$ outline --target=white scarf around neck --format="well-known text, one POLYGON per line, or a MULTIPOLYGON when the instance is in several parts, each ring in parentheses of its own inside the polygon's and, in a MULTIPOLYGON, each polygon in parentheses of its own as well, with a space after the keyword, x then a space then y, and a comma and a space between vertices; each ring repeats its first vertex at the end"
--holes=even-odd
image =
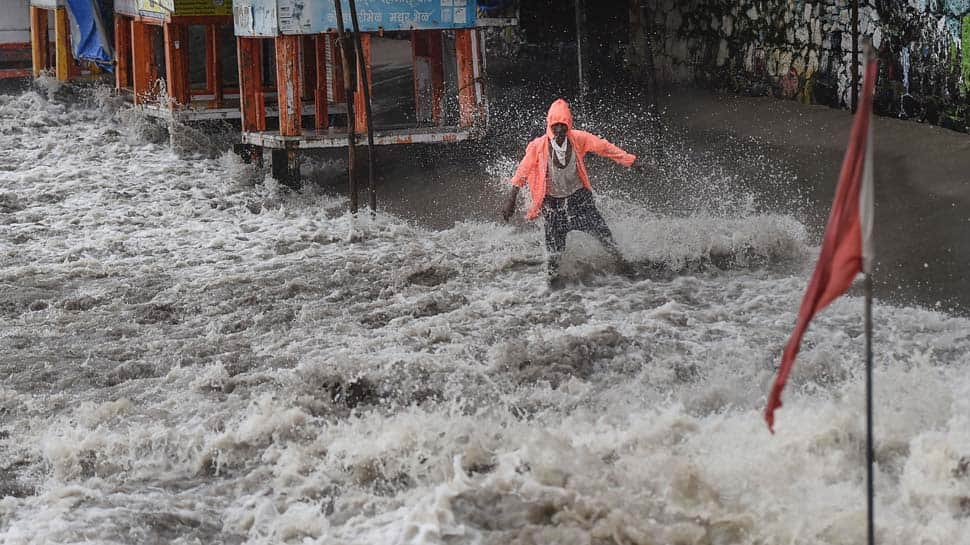
POLYGON ((568 146, 568 138, 565 139, 563 145, 561 146, 557 143, 555 138, 553 135, 549 138, 553 149, 560 164, 566 164, 566 153, 568 146))

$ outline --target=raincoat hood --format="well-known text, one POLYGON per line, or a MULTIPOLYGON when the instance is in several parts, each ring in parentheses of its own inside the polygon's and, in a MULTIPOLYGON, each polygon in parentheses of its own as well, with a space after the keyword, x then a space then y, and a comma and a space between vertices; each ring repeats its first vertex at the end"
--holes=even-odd
POLYGON ((573 118, 568 103, 562 99, 557 99, 550 107, 547 116, 547 136, 553 137, 552 125, 562 123, 566 125, 570 132, 573 128, 573 118))

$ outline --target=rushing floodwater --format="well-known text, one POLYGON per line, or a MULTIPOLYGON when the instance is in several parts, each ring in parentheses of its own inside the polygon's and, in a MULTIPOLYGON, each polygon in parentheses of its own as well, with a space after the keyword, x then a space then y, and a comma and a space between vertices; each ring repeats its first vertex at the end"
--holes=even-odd
MULTIPOLYGON (((807 229, 792 215, 749 212, 664 214, 606 192, 599 201, 627 256, 678 272, 628 280, 611 275, 604 253, 581 235, 570 240, 568 288, 550 293, 543 284, 541 234, 537 227, 470 219, 436 231, 388 214, 350 220, 345 200, 320 189, 288 194, 231 156, 185 158, 145 138, 144 121, 109 104, 69 102, 53 90, 0 96, 0 543, 267 544, 862 544, 865 530, 861 298, 840 298, 812 324, 772 437, 760 417, 767 391, 802 294, 814 251, 807 229)), ((875 307, 878 540, 882 545, 970 544, 970 322, 916 308, 875 307)), ((516 157, 495 157, 492 169, 507 170, 516 157)), ((501 191, 498 174, 480 182, 490 191, 501 191)))

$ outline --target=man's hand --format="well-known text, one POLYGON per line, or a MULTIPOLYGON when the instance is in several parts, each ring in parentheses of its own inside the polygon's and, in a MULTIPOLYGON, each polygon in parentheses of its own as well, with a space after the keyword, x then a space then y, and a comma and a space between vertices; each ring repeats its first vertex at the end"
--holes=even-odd
POLYGON ((508 196, 506 203, 500 211, 500 215, 502 216, 503 220, 507 222, 511 218, 515 211, 517 196, 519 191, 518 187, 513 186, 513 187, 508 196))
POLYGON ((655 171, 657 168, 656 162, 651 159, 646 161, 640 157, 637 157, 633 163, 630 168, 640 173, 650 172, 655 171))

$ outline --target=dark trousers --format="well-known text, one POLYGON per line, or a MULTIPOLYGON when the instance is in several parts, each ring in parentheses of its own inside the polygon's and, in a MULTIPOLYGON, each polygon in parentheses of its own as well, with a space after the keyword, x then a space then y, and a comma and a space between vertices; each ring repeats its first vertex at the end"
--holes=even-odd
POLYGON ((548 253, 549 275, 556 275, 565 245, 567 236, 570 231, 578 230, 589 234, 596 238, 615 258, 622 259, 611 231, 595 206, 592 193, 589 189, 583 188, 566 197, 545 196, 542 207, 542 214, 545 221, 545 240, 548 253))

